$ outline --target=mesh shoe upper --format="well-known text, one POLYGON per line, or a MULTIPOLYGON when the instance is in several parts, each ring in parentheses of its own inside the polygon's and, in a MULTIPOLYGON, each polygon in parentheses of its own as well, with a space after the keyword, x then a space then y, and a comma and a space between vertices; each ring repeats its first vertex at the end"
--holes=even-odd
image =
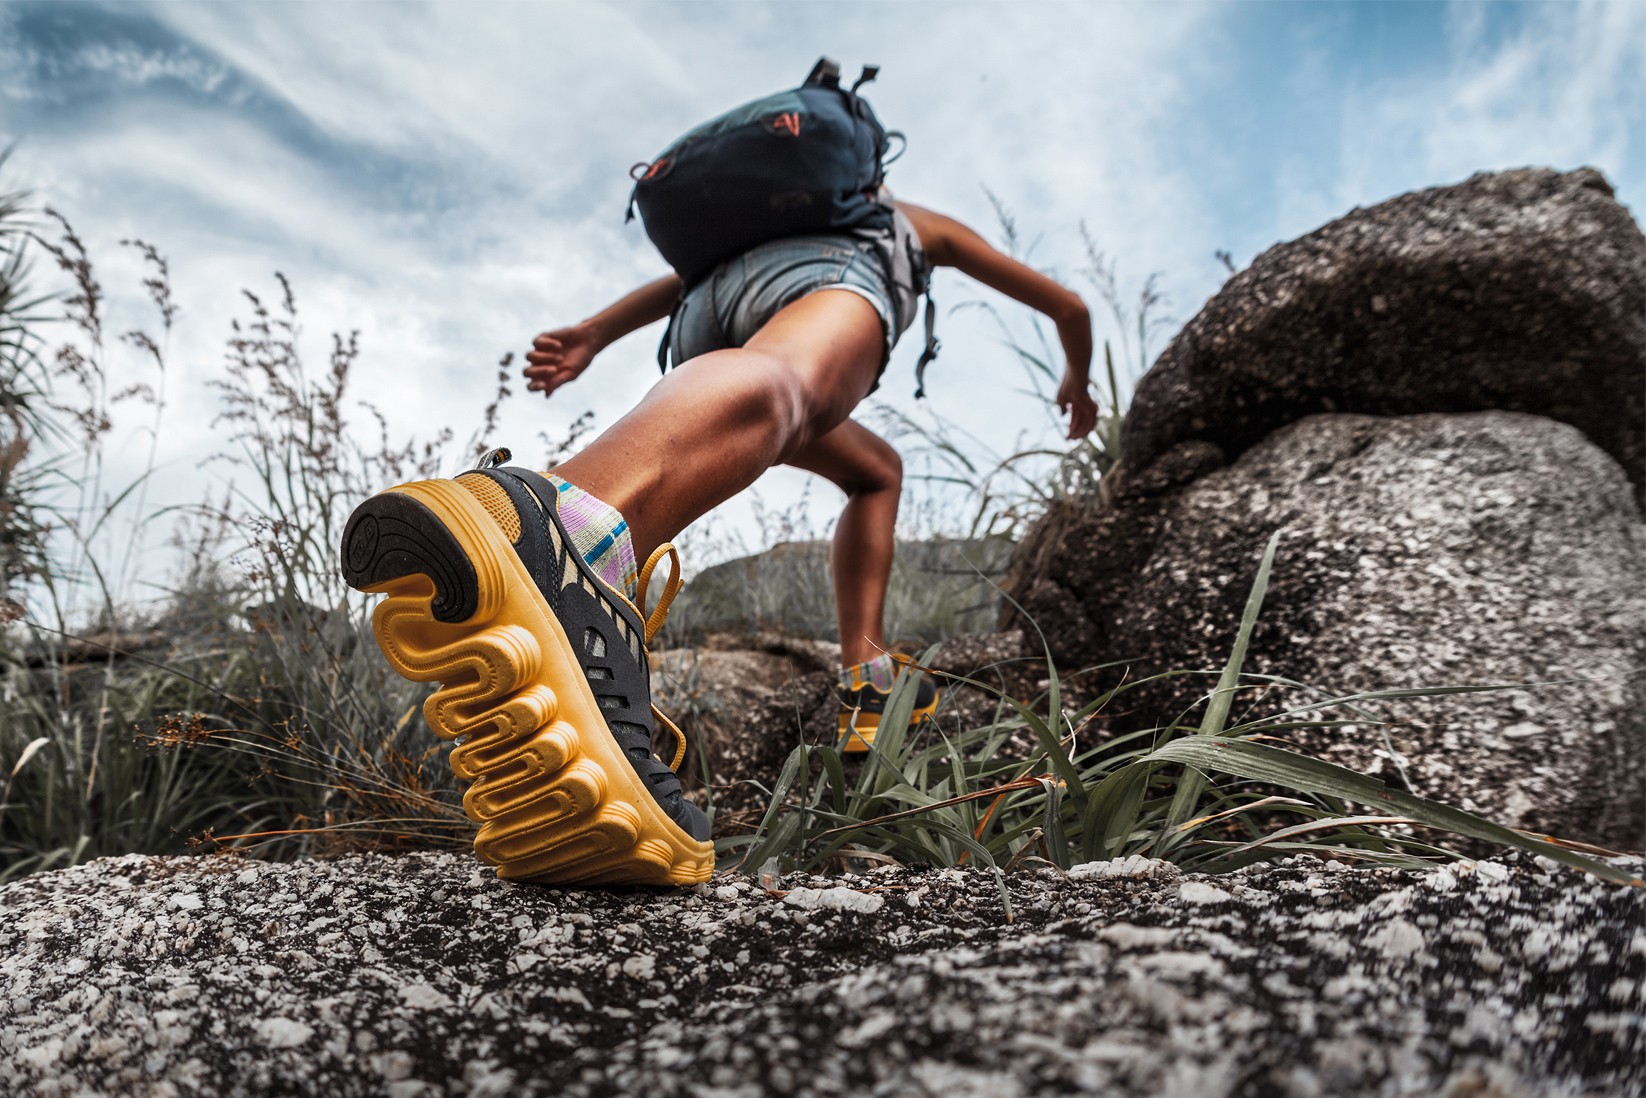
POLYGON ((580 665, 612 736, 637 775, 666 814, 693 839, 707 841, 712 828, 700 808, 683 797, 678 775, 651 753, 654 728, 644 622, 627 600, 614 594, 577 553, 555 510, 559 493, 551 481, 537 473, 515 467, 469 471, 456 480, 474 494, 511 539, 514 549, 577 651, 580 665))

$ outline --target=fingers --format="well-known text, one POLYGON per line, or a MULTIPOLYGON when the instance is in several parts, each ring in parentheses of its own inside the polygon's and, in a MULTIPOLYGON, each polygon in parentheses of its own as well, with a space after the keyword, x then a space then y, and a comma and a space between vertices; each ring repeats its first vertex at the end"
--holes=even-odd
POLYGON ((542 333, 533 340, 533 349, 525 355, 527 361, 537 365, 549 365, 559 362, 565 351, 565 344, 557 337, 557 333, 542 333))
POLYGON ((522 372, 528 380, 526 387, 528 391, 541 391, 547 396, 576 376, 575 372, 556 364, 551 365, 535 365, 527 368, 522 372))
POLYGON ((1097 415, 1097 406, 1086 393, 1081 396, 1060 401, 1059 408, 1071 417, 1067 438, 1072 441, 1086 437, 1095 427, 1097 415))

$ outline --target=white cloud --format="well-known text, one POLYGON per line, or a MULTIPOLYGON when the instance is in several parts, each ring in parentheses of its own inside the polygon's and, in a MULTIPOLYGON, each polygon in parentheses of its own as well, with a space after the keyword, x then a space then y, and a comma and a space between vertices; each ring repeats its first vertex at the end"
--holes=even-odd
POLYGON ((1592 164, 1607 173, 1625 201, 1642 199, 1643 104, 1646 100, 1646 6, 1629 2, 1525 6, 1523 20, 1498 37, 1483 5, 1455 4, 1448 29, 1449 69, 1404 79, 1376 81, 1352 94, 1346 103, 1342 162, 1335 204, 1369 204, 1409 188, 1456 182, 1477 171, 1548 165, 1564 170, 1592 164))
MULTIPOLYGON (((886 124, 909 131, 911 148, 889 177, 897 192, 994 232, 983 184, 1003 196, 1029 235, 1046 234, 1035 258, 1070 277, 1082 261, 1074 228, 1083 219, 1133 283, 1157 269, 1183 320, 1219 285, 1211 250, 1262 231, 1236 219, 1214 185, 1236 171, 1273 191, 1273 234, 1290 238, 1353 206, 1490 167, 1537 161, 1637 166, 1643 5, 1533 8, 1502 42, 1458 11, 1446 67, 1337 85, 1330 47, 1274 55, 1271 69, 1342 113, 1340 144, 1264 163, 1261 150, 1225 147, 1196 129, 1240 6, 1103 4, 900 5, 688 4, 185 5, 110 9, 126 20, 150 20, 144 35, 83 43, 70 56, 128 89, 77 113, 49 113, 68 91, 18 36, 23 15, 62 8, 0 10, 0 133, 24 138, 14 173, 72 216, 103 259, 118 328, 146 319, 135 258, 115 245, 124 236, 153 240, 170 258, 184 316, 173 343, 172 418, 162 441, 174 499, 199 495, 194 461, 222 443, 211 423, 228 317, 242 312, 239 287, 269 290, 274 269, 293 278, 316 366, 332 329, 361 329, 360 394, 383 406, 397 434, 474 426, 503 350, 522 352, 536 331, 588 315, 663 267, 637 225, 621 224, 629 167, 702 118, 801 78, 819 53, 884 66, 868 93, 886 124)), ((983 316, 967 313, 942 319, 943 356, 929 373, 932 406, 1004 450, 1045 421, 983 316)), ((614 346, 585 379, 547 404, 518 391, 498 436, 530 454, 540 429, 554 434, 586 407, 608 425, 656 380, 654 330, 614 346)), ((911 408, 913 338, 896 355, 882 394, 911 408)), ((958 275, 941 276, 938 301, 946 308, 976 293, 958 275)), ((799 478, 779 477, 778 498, 791 498, 799 478)))
POLYGON ((223 66, 209 63, 197 57, 186 55, 171 55, 124 46, 114 47, 98 44, 79 52, 62 67, 65 76, 77 69, 108 73, 129 84, 141 85, 164 79, 177 80, 208 94, 215 92, 227 78, 228 72, 223 66))

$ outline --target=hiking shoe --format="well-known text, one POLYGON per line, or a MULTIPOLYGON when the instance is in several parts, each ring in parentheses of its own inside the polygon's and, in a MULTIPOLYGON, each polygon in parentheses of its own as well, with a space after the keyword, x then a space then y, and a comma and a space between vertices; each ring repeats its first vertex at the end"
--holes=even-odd
MULTIPOLYGON (((874 741, 892 687, 900 667, 913 664, 910 657, 894 653, 842 670, 837 691, 842 707, 839 717, 838 732, 844 753, 867 753, 874 741)), ((939 700, 937 686, 931 675, 920 673, 915 705, 910 724, 917 723, 935 712, 939 700)))
POLYGON ((463 742, 450 752, 453 771, 471 784, 464 797, 464 810, 480 827, 473 850, 503 878, 543 882, 690 884, 708 880, 714 863, 709 820, 683 796, 675 770, 685 753, 684 736, 651 705, 647 648, 680 584, 674 546, 660 547, 639 575, 639 604, 656 563, 673 556, 674 572, 650 621, 626 597, 603 582, 576 551, 558 514, 558 491, 549 479, 523 468, 476 469, 451 480, 428 480, 394 487, 360 504, 347 523, 342 545, 343 576, 353 588, 389 595, 373 612, 373 634, 390 665, 410 680, 443 684, 425 703, 424 714, 438 736, 463 742), (659 722, 676 737, 674 764, 666 765, 652 754, 652 735, 659 722))

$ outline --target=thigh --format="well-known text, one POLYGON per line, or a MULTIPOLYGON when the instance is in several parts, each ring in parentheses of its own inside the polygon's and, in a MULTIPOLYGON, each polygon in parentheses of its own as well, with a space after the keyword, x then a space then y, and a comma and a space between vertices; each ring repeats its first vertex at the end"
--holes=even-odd
POLYGON ((884 348, 883 326, 878 311, 859 294, 846 290, 822 288, 781 309, 744 346, 767 357, 784 372, 804 410, 802 414, 812 426, 811 437, 815 440, 844 421, 877 382, 884 348))

